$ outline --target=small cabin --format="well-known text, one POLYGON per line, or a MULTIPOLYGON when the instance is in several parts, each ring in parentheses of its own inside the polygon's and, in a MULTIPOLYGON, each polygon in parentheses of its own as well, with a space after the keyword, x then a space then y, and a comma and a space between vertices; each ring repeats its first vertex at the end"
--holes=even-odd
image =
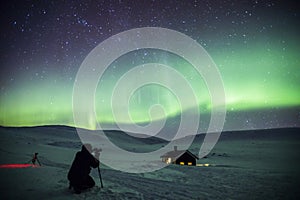
POLYGON ((161 156, 162 160, 162 162, 164 162, 167 164, 173 164, 186 165, 195 166, 196 164, 196 160, 199 159, 198 157, 189 151, 187 150, 178 150, 176 145, 175 147, 174 145, 174 150, 166 153, 165 154, 161 156))

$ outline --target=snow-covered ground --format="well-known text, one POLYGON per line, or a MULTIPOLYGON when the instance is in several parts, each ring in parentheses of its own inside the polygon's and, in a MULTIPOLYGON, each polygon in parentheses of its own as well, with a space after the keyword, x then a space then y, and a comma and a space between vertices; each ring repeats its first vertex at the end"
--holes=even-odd
MULTIPOLYGON (((155 172, 138 174, 132 174, 118 171, 101 165, 104 188, 100 188, 99 178, 97 170, 91 171, 97 186, 96 187, 79 195, 74 194, 68 188, 67 174, 75 154, 80 148, 81 143, 74 128, 65 127, 6 128, 1 127, 0 132, 1 136, 0 157, 0 164, 26 163, 30 160, 34 152, 39 152, 39 159, 43 166, 32 168, 0 168, 0 199, 136 199, 296 199, 300 199, 299 182, 300 156, 299 152, 300 136, 299 129, 289 129, 224 133, 216 146, 209 156, 198 161, 203 164, 208 163, 210 167, 183 166, 171 165, 155 172)), ((198 136, 189 150, 197 154, 202 136, 198 136)), ((123 142, 124 146, 128 145, 131 141, 119 136, 119 142, 123 142)), ((143 145, 135 144, 135 148, 141 149, 143 145)), ((155 147, 155 139, 150 144, 155 147)), ((162 141, 157 140, 159 147, 162 141)), ((116 131, 111 133, 116 135, 116 131)))

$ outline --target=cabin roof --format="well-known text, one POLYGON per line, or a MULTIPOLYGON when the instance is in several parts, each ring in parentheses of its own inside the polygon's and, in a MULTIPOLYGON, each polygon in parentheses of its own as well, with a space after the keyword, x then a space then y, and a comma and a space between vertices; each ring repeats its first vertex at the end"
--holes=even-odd
POLYGON ((161 158, 168 158, 170 157, 174 159, 178 159, 179 157, 185 153, 186 153, 195 158, 195 159, 199 159, 199 158, 188 150, 172 150, 174 151, 170 151, 161 156, 161 158))

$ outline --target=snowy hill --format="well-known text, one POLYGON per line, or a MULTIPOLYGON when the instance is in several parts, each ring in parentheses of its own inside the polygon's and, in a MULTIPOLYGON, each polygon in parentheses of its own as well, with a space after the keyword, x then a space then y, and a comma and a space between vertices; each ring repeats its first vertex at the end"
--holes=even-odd
MULTIPOLYGON (((101 165, 104 188, 99 188, 99 178, 96 170, 92 170, 92 175, 96 183, 97 187, 78 195, 72 193, 68 188, 67 174, 75 153, 80 149, 81 143, 74 128, 61 126, 47 126, 43 127, 21 128, 0 128, 1 139, 0 154, 0 164, 19 164, 28 162, 34 152, 39 152, 39 159, 43 166, 34 168, 0 168, 0 199, 7 199, 144 199, 299 199, 300 193, 297 187, 300 181, 299 164, 300 157, 299 153, 300 135, 299 129, 283 129, 231 132, 223 133, 217 145, 207 157, 199 160, 198 163, 208 164, 208 167, 184 166, 171 165, 163 169, 151 173, 131 174, 114 170, 106 166, 101 165)), ((167 144, 167 141, 154 137, 142 139, 132 137, 118 131, 108 131, 107 134, 113 142, 126 149, 138 152, 146 152, 151 149, 155 149, 167 144)), ((204 135, 198 135, 190 148, 192 152, 197 153, 201 145, 204 135)))

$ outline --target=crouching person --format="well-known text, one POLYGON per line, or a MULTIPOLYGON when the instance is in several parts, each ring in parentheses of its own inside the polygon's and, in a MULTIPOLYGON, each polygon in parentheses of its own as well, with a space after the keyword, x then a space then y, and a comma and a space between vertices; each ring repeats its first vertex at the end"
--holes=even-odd
POLYGON ((81 151, 76 153, 76 155, 71 167, 68 173, 69 186, 69 190, 73 188, 76 194, 80 194, 83 190, 94 187, 95 186, 95 182, 91 176, 89 175, 91 171, 91 167, 95 168, 99 166, 99 152, 95 152, 95 157, 91 154, 92 150, 92 146, 89 144, 83 144, 82 147, 81 151))

